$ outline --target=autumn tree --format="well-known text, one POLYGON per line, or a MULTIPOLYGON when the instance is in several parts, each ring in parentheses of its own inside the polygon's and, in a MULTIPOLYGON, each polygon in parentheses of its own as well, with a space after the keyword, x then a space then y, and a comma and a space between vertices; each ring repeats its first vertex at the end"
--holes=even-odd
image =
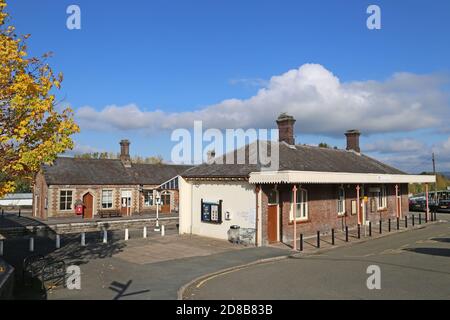
POLYGON ((46 62, 49 55, 45 55, 40 58, 28 57, 26 42, 29 35, 19 36, 15 33, 15 28, 9 24, 10 19, 5 10, 6 4, 5 0, 0 0, 0 131, 0 197, 6 193, 13 192, 18 186, 18 181, 31 180, 42 164, 50 164, 58 154, 74 147, 70 136, 80 130, 74 122, 72 109, 68 108, 58 112, 54 92, 59 89, 62 79, 62 74, 55 75, 50 67, 46 62))

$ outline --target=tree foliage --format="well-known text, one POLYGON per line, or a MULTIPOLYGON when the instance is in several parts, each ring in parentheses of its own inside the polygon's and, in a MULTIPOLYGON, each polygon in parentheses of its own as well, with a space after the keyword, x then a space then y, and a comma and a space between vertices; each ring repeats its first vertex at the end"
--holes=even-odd
POLYGON ((9 24, 10 19, 5 10, 6 4, 5 0, 0 0, 0 143, 0 196, 9 192, 14 192, 17 186, 17 181, 31 180, 43 163, 51 163, 58 154, 74 147, 70 136, 80 130, 73 120, 73 112, 69 107, 58 112, 54 92, 61 87, 62 74, 55 75, 46 61, 50 55, 45 53, 41 58, 28 57, 26 42, 30 35, 18 36, 15 32, 15 27, 9 24))
MULTIPOLYGON (((73 157, 77 158, 88 159, 117 159, 121 158, 119 153, 115 154, 116 153, 100 152, 90 152, 92 153, 87 153, 77 154, 73 157)), ((136 156, 132 157, 132 163, 143 164, 162 164, 164 161, 163 157, 159 155, 155 156, 145 157, 140 156, 136 156)))

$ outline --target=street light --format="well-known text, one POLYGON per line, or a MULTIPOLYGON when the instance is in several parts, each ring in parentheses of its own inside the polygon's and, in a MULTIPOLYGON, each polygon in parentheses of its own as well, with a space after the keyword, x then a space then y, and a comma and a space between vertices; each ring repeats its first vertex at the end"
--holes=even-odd
POLYGON ((154 231, 158 232, 160 231, 159 220, 159 207, 161 199, 161 195, 159 190, 157 188, 156 193, 156 199, 155 197, 156 205, 156 223, 154 231))

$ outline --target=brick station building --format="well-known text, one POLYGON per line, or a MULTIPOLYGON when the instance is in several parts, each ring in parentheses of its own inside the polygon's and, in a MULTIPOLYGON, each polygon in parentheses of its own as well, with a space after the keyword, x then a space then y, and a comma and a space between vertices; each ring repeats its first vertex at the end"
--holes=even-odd
POLYGON ((142 164, 132 163, 129 152, 130 141, 126 140, 120 141, 121 149, 120 159, 86 159, 80 158, 58 157, 53 165, 45 165, 36 176, 33 188, 33 216, 43 219, 54 217, 69 217, 76 216, 75 207, 77 203, 82 204, 84 208, 83 218, 89 219, 99 216, 130 216, 145 213, 154 212, 156 208, 156 196, 158 191, 161 195, 161 204, 160 209, 162 213, 178 212, 178 175, 191 166, 185 166, 162 164, 142 164))
MULTIPOLYGON (((283 113, 276 121, 279 129, 279 169, 275 171, 265 170, 263 165, 250 163, 252 148, 248 145, 244 147, 246 163, 242 164, 221 164, 212 162, 191 168, 181 174, 180 185, 180 232, 225 239, 229 236, 230 227, 237 225, 247 233, 253 233, 252 242, 258 245, 280 242, 291 244, 294 237, 294 222, 297 239, 300 233, 306 235, 338 229, 373 223, 390 218, 402 217, 408 213, 408 183, 435 183, 435 176, 417 175, 410 175, 363 154, 359 148, 360 131, 350 130, 345 133, 347 145, 345 150, 325 148, 295 144, 294 129, 295 119, 283 113)), ((266 146, 278 142, 265 142, 266 146)))

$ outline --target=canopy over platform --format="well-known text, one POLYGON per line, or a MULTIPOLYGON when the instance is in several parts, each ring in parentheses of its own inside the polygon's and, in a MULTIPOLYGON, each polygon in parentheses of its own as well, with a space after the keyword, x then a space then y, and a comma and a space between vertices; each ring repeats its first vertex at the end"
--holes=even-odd
POLYGON ((249 183, 254 184, 298 184, 302 183, 311 184, 322 184, 359 183, 363 184, 376 183, 435 183, 437 178, 433 175, 419 175, 397 174, 358 173, 336 172, 301 171, 300 171, 264 171, 260 172, 250 172, 249 183))

